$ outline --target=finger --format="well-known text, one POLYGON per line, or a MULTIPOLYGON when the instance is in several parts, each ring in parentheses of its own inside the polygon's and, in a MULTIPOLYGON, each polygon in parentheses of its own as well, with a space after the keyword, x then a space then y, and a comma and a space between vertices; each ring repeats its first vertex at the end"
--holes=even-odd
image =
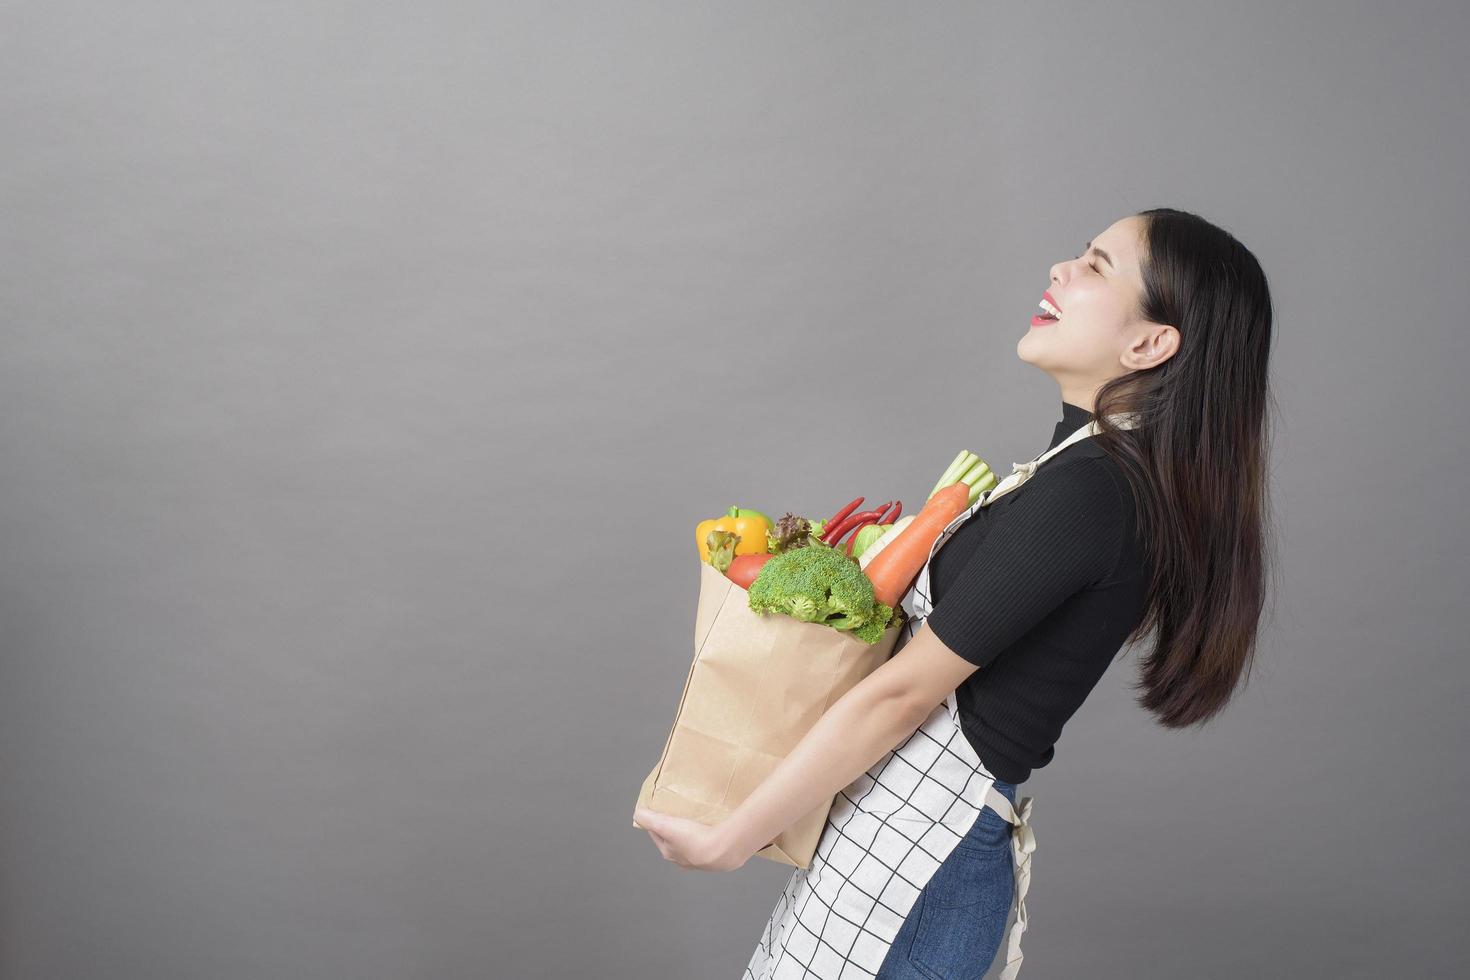
POLYGON ((668 841, 661 840, 657 843, 662 853, 666 859, 677 864, 684 864, 683 855, 677 847, 668 841))
POLYGON ((672 849, 667 843, 663 842, 660 838, 655 837, 653 838, 655 845, 666 860, 673 861, 676 859, 672 849))

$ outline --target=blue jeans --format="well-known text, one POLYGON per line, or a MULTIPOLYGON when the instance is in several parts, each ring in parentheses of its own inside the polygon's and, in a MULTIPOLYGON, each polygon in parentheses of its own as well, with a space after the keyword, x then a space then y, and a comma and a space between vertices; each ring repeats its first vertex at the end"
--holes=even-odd
MULTIPOLYGON (((885 957, 875 980, 982 980, 1002 943, 1014 894, 1014 864, 1011 839, 1012 825, 988 806, 982 808, 973 825, 925 884, 885 957)), ((1015 805, 1017 785, 996 779, 995 788, 1015 805)))

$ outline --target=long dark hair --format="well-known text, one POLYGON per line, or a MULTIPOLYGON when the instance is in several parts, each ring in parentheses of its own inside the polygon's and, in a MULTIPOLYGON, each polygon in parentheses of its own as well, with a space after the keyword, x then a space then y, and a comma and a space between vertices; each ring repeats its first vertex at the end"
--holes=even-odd
POLYGON ((1136 701, 1166 727, 1181 728, 1206 721, 1220 711, 1249 676, 1274 559, 1267 483, 1269 455, 1268 409, 1275 411, 1267 371, 1273 319, 1267 280, 1255 256, 1232 235, 1195 214, 1170 208, 1157 208, 1137 213, 1144 221, 1140 252, 1143 287, 1138 314, 1147 321, 1176 326, 1180 347, 1165 363, 1110 380, 1097 391, 1094 413, 1099 422, 1098 444, 1122 466, 1132 486, 1151 571, 1144 616, 1124 645, 1153 634, 1154 647, 1140 662, 1136 701), (1137 428, 1121 430, 1106 423, 1112 413, 1135 413, 1137 428))

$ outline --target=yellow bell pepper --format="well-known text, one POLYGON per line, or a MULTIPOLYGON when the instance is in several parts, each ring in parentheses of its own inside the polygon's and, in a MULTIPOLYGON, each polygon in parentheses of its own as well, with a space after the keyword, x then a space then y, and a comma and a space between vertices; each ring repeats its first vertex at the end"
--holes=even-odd
POLYGON ((725 515, 700 522, 696 528, 696 538, 701 561, 709 562, 708 537, 711 530, 722 530, 729 531, 739 536, 734 552, 736 556, 769 553, 767 533, 772 529, 772 523, 767 516, 751 509, 732 506, 725 515))

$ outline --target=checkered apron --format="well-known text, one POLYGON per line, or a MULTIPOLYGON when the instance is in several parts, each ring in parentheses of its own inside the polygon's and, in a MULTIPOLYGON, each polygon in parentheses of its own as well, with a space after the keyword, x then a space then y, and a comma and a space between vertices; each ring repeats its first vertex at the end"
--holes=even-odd
MULTIPOLYGON (((1022 797, 1017 808, 993 786, 994 779, 961 731, 956 695, 951 691, 913 734, 836 795, 810 866, 795 869, 772 912, 741 980, 849 980, 875 977, 894 939, 923 887, 974 823, 982 806, 989 806, 1011 823, 1017 912, 1009 937, 1002 980, 1015 980, 1022 961, 1021 936, 1027 928, 1026 898, 1036 840, 1029 822, 1033 798, 1022 797)), ((913 613, 903 629, 895 652, 916 634, 931 611, 929 564, 937 551, 972 514, 1030 478, 1042 463, 1073 443, 1097 433, 1094 420, 1028 463, 1013 463, 1013 472, 942 529, 913 589, 913 613)), ((1128 428, 1130 420, 1119 417, 1115 423, 1128 428)))

